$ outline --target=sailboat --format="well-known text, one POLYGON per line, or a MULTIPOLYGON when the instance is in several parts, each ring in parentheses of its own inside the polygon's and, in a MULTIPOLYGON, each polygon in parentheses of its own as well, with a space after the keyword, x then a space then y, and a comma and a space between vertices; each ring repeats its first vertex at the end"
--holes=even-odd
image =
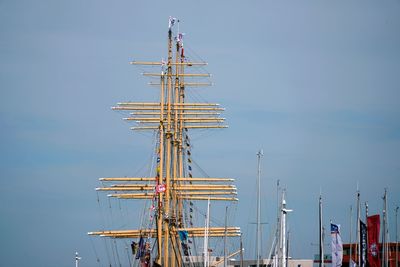
POLYGON ((211 85, 200 80, 211 75, 202 71, 207 62, 193 61, 186 55, 183 43, 183 33, 175 30, 179 20, 170 16, 168 25, 167 40, 167 59, 158 61, 132 61, 131 65, 139 65, 143 67, 158 67, 160 72, 143 72, 144 76, 152 77, 157 80, 150 85, 159 87, 159 102, 123 102, 119 103, 111 109, 130 114, 124 119, 135 124, 131 129, 135 131, 152 131, 157 139, 154 151, 154 163, 153 174, 148 177, 114 177, 100 178, 102 185, 97 191, 109 193, 107 197, 125 200, 142 200, 149 206, 148 213, 138 229, 105 230, 89 232, 89 235, 105 238, 129 240, 132 250, 132 266, 148 267, 153 266, 173 267, 186 266, 217 266, 225 262, 227 258, 239 253, 239 251, 228 251, 224 258, 213 254, 213 249, 207 243, 214 238, 237 238, 241 236, 240 227, 217 225, 211 220, 212 204, 207 204, 207 215, 194 215, 200 209, 195 206, 205 202, 210 203, 221 201, 229 203, 238 201, 236 187, 232 178, 219 178, 204 176, 196 176, 192 168, 193 164, 192 145, 190 133, 199 129, 213 129, 226 128, 225 119, 219 116, 224 109, 217 103, 188 102, 186 97, 189 90, 193 87, 211 85), (195 216, 206 219, 194 221, 195 216), (203 242, 203 250, 196 248, 195 243, 199 248, 203 242))

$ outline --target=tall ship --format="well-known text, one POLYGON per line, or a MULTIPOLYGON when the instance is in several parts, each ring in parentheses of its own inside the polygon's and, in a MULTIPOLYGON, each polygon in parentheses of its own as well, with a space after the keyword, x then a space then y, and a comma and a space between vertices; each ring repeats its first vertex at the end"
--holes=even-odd
MULTIPOLYGON (((123 239, 129 246, 129 265, 145 267, 156 266, 170 267, 189 266, 211 266, 226 265, 227 259, 241 252, 240 243, 241 232, 239 227, 228 225, 222 206, 237 202, 237 189, 232 178, 221 178, 198 175, 195 171, 190 134, 197 130, 226 128, 225 119, 220 116, 224 110, 219 104, 204 102, 188 101, 188 93, 192 88, 212 85, 205 79, 211 75, 203 70, 206 64, 203 60, 195 61, 186 55, 183 43, 183 33, 179 32, 179 20, 170 16, 167 35, 167 54, 165 60, 155 61, 132 61, 131 65, 138 65, 142 68, 155 69, 160 71, 142 73, 152 78, 150 85, 159 87, 159 101, 151 102, 118 102, 112 109, 128 115, 123 119, 134 124, 131 129, 135 131, 151 131, 156 139, 150 176, 144 177, 114 177, 100 178, 102 186, 95 189, 108 197, 129 201, 139 201, 144 207, 138 229, 104 229, 87 234, 113 240, 123 239), (219 220, 214 221, 213 204, 220 205, 219 220), (234 249, 227 244, 233 244, 234 249)), ((137 213, 142 212, 138 208, 137 213)))

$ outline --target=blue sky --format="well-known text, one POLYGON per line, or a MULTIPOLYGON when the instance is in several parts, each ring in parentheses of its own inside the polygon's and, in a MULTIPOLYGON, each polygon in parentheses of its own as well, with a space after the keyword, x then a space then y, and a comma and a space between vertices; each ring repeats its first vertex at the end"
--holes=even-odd
POLYGON ((348 241, 350 204, 354 206, 357 182, 360 188, 362 202, 368 201, 371 213, 380 213, 384 188, 388 189, 391 239, 394 239, 394 208, 400 204, 400 92, 400 1, 172 1, 20 1, 0 1, 0 122, 2 126, 0 144, 0 204, 2 237, 0 255, 5 266, 71 266, 76 250, 83 256, 81 266, 98 266, 92 244, 86 236, 87 231, 99 229, 101 218, 94 190, 98 177, 132 175, 145 164, 151 153, 151 136, 132 133, 120 114, 109 110, 116 102, 127 100, 140 101, 157 99, 157 92, 146 85, 147 79, 140 76, 141 70, 127 64, 131 59, 158 60, 166 55, 167 18, 171 15, 179 18, 187 47, 209 63, 208 69, 216 86, 195 92, 207 101, 220 103, 227 109, 224 115, 230 128, 212 133, 193 133, 194 159, 210 176, 233 177, 237 179, 240 201, 236 208, 236 222, 247 235, 245 244, 251 252, 255 213, 246 208, 253 205, 256 176, 256 152, 263 147, 265 155, 262 162, 263 211, 265 247, 269 238, 271 225, 275 220, 275 186, 277 179, 286 187, 288 205, 295 210, 289 217, 293 256, 311 258, 317 251, 317 225, 318 195, 321 190, 324 200, 324 221, 334 220, 342 225, 344 242, 348 241))

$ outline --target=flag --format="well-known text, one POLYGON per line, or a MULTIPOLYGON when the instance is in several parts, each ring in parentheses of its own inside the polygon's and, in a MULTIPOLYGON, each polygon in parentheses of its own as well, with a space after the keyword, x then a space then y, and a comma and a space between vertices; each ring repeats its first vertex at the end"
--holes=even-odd
POLYGON ((340 225, 332 224, 331 222, 331 235, 332 239, 331 243, 332 253, 332 267, 338 267, 342 266, 343 252, 343 246, 342 241, 340 235, 340 225))
POLYGON ((170 16, 169 19, 169 29, 171 29, 171 28, 175 23, 177 19, 173 17, 170 16))
POLYGON ((131 246, 132 254, 135 255, 137 253, 138 245, 137 243, 133 241, 131 244, 131 246))
POLYGON ((156 192, 158 193, 162 193, 166 191, 166 185, 164 184, 160 184, 156 186, 156 192))
POLYGON ((359 266, 362 267, 366 267, 367 261, 366 255, 367 251, 367 227, 365 223, 360 220, 360 245, 360 250, 361 254, 360 257, 360 261, 359 266))
POLYGON ((375 215, 369 216, 367 218, 368 242, 368 262, 370 267, 380 267, 381 263, 379 255, 379 244, 380 222, 380 218, 379 214, 375 215))
POLYGON ((138 245, 138 251, 137 249, 136 259, 139 259, 144 256, 144 241, 143 237, 140 237, 138 245))
POLYGON ((184 37, 185 33, 178 33, 177 38, 176 36, 176 41, 180 43, 181 44, 183 44, 183 35, 184 37))
POLYGON ((188 232, 185 230, 181 230, 183 231, 178 231, 179 236, 181 241, 186 241, 188 238, 188 232))

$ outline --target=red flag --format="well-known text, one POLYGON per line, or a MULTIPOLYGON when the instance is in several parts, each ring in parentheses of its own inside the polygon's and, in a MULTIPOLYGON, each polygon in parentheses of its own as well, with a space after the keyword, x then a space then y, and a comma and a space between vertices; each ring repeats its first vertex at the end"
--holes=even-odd
POLYGON ((379 254, 380 244, 379 244, 380 222, 380 218, 379 214, 375 215, 369 216, 367 218, 368 240, 368 258, 369 266, 372 267, 380 267, 381 265, 379 254))
POLYGON ((156 192, 158 193, 162 193, 166 191, 166 185, 164 184, 160 184, 156 186, 156 192))

